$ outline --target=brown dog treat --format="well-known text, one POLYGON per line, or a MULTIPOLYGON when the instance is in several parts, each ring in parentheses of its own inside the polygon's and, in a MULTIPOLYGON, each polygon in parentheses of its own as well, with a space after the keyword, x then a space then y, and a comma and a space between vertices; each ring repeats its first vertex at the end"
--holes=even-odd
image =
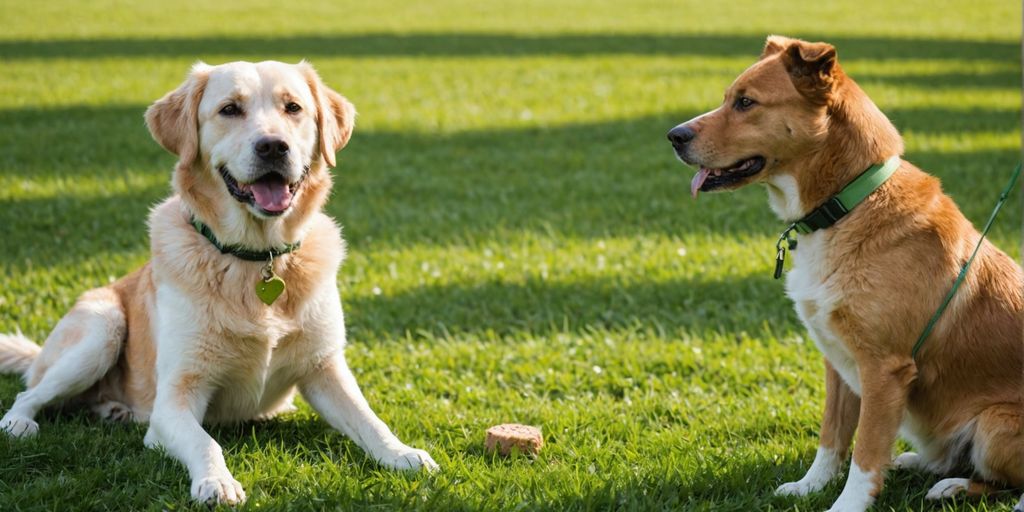
POLYGON ((508 456, 515 449, 522 453, 530 455, 537 455, 543 445, 543 437, 540 428, 518 424, 503 424, 489 428, 486 432, 485 448, 490 452, 496 451, 503 456, 508 456))

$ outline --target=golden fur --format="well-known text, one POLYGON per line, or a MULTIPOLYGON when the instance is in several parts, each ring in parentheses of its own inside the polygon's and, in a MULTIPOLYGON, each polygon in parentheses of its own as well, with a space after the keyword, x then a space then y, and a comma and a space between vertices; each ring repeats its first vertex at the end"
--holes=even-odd
POLYGON ((172 179, 175 195, 153 208, 149 221, 152 260, 142 268, 108 286, 85 293, 52 332, 41 351, 19 336, 0 335, 0 369, 24 373, 28 387, 0 422, 0 428, 15 436, 31 435, 38 429, 33 416, 49 405, 87 405, 106 418, 150 422, 146 446, 162 446, 190 469, 193 498, 203 502, 239 503, 246 498, 241 486, 229 473, 218 447, 199 423, 261 419, 290 408, 293 395, 300 390, 312 406, 383 465, 397 469, 437 468, 430 455, 402 444, 369 408, 343 358, 344 326, 335 277, 346 251, 338 226, 320 211, 331 189, 330 167, 335 164, 335 153, 350 140, 356 110, 344 97, 325 86, 310 65, 269 62, 237 62, 214 67, 198 63, 184 83, 148 108, 145 120, 155 140, 179 157, 172 179), (261 251, 301 240, 301 249, 273 259, 273 271, 287 283, 286 292, 268 307, 253 292, 267 261, 248 261, 222 253, 192 226, 193 217, 207 224, 220 242, 261 251), (291 191, 281 204, 238 197, 229 180, 253 190, 265 179, 291 191), (260 142, 271 139, 284 143, 285 155, 272 158, 260 154, 260 142))

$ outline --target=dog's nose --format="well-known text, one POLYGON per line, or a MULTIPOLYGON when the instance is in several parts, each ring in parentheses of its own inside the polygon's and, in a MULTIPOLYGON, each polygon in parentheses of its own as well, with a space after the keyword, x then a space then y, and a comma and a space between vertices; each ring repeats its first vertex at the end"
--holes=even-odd
POLYGON ((694 138, 696 134, 694 130, 687 124, 682 124, 677 126, 668 132, 667 137, 670 142, 675 146, 680 147, 684 146, 694 138))
POLYGON ((254 148, 255 152, 261 159, 271 161, 280 159, 284 157, 288 154, 289 148, 288 144, 282 139, 274 137, 264 137, 257 141, 254 148))

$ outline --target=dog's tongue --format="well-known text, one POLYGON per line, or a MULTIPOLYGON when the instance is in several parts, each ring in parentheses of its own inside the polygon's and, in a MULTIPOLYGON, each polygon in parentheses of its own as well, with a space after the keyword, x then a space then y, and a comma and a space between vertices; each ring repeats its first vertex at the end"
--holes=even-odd
POLYGON ((288 186, 283 180, 275 176, 271 176, 251 184, 251 190, 256 203, 264 210, 271 212, 281 212, 285 210, 290 206, 292 195, 288 186))
POLYGON ((693 178, 691 182, 691 195, 695 200, 697 196, 701 187, 711 172, 711 169, 701 167, 698 172, 693 178))

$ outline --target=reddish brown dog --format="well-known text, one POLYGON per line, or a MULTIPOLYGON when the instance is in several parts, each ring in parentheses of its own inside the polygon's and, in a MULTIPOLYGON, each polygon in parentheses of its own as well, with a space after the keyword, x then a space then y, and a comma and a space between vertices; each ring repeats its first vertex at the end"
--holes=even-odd
MULTIPOLYGON (((803 479, 779 487, 778 494, 802 495, 819 490, 840 473, 856 430, 858 434, 847 482, 832 511, 864 511, 880 492, 887 466, 922 468, 937 474, 971 478, 944 478, 926 494, 933 500, 962 492, 981 493, 1001 486, 1024 486, 1024 272, 1010 257, 985 241, 964 283, 915 360, 911 355, 914 343, 948 291, 981 236, 941 188, 938 180, 903 160, 893 176, 833 226, 801 236, 786 283, 787 292, 817 346, 825 354, 826 401, 817 456, 803 479), (918 449, 892 460, 892 448, 899 433, 918 449)), ((692 192, 736 189, 755 182, 766 186, 773 211, 787 224, 801 218, 841 190, 867 168, 903 152, 903 142, 895 127, 839 65, 834 46, 771 36, 759 60, 738 77, 727 90, 722 107, 675 127, 668 135, 680 160, 700 168, 692 183, 692 192)))

